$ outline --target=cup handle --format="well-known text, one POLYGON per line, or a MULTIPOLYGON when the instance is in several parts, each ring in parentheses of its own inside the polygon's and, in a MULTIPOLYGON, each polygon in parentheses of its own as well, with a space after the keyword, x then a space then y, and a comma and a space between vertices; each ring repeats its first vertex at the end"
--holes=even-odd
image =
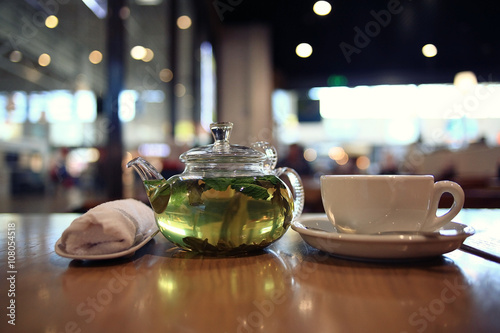
POLYGON ((460 211, 463 207, 465 198, 464 192, 460 185, 451 181, 439 181, 434 183, 434 187, 431 205, 429 212, 428 218, 421 231, 434 231, 452 220, 460 211), (448 211, 444 214, 440 216, 437 216, 437 211, 440 199, 444 193, 449 193, 453 196, 454 202, 448 211))
POLYGON ((305 198, 303 185, 300 177, 298 173, 294 169, 286 167, 283 167, 275 169, 275 174, 278 178, 283 175, 287 176, 293 189, 294 198, 293 221, 300 216, 303 210, 305 198))

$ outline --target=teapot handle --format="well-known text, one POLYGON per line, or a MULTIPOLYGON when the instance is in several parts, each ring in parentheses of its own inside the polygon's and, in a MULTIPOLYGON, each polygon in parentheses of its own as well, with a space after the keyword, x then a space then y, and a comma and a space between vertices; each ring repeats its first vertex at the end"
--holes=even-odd
POLYGON ((293 189, 294 195, 294 201, 293 220, 297 219, 302 213, 304 206, 305 197, 303 185, 300 177, 298 173, 294 169, 286 167, 282 167, 275 169, 275 174, 278 178, 283 175, 288 177, 289 180, 293 189))

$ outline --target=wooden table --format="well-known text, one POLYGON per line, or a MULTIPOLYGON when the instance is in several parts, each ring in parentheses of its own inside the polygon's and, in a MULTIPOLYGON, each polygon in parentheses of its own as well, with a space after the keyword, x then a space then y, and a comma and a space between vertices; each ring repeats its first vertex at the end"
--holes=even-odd
MULTIPOLYGON (((54 244, 64 230, 77 215, 68 214, 32 215, 0 214, 0 265, 3 276, 1 280, 1 315, 0 332, 41 332, 46 333, 81 332, 358 332, 500 332, 500 264, 459 250, 431 260, 409 263, 371 263, 339 259, 321 252, 305 244, 297 233, 290 229, 285 236, 262 253, 246 257, 232 258, 201 257, 180 251, 159 235, 132 257, 99 262, 76 261, 60 257, 54 252, 54 244), (15 249, 8 245, 15 242, 15 249)), ((492 224, 500 224, 500 211, 466 210, 456 218, 474 226, 474 220, 480 221, 480 232, 487 232, 489 222, 492 229, 499 229, 492 224)))

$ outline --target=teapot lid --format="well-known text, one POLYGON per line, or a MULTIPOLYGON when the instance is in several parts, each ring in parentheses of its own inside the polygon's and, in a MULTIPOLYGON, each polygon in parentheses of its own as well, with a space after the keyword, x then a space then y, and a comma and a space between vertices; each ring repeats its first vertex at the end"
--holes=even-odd
POLYGON ((219 122, 210 124, 210 128, 215 141, 213 144, 195 148, 194 148, 180 155, 180 160, 183 162, 201 162, 224 163, 254 163, 261 162, 267 159, 267 154, 249 147, 238 145, 233 145, 229 143, 229 138, 234 124, 230 122, 219 122))

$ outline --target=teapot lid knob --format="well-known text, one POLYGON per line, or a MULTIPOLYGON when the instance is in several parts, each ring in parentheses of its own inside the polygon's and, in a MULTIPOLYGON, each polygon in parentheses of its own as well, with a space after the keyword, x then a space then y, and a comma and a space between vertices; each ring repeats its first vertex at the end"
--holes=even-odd
POLYGON ((211 124, 210 128, 215 141, 214 144, 194 148, 180 155, 180 160, 183 162, 188 162, 223 163, 258 163, 268 159, 269 156, 265 150, 261 149, 256 149, 249 147, 229 143, 229 138, 234 124, 230 122, 217 122, 211 124))
POLYGON ((216 122, 218 123, 214 123, 210 124, 210 128, 215 141, 214 145, 216 146, 220 146, 221 145, 225 146, 229 144, 229 138, 233 127, 233 123, 229 122, 216 122))

